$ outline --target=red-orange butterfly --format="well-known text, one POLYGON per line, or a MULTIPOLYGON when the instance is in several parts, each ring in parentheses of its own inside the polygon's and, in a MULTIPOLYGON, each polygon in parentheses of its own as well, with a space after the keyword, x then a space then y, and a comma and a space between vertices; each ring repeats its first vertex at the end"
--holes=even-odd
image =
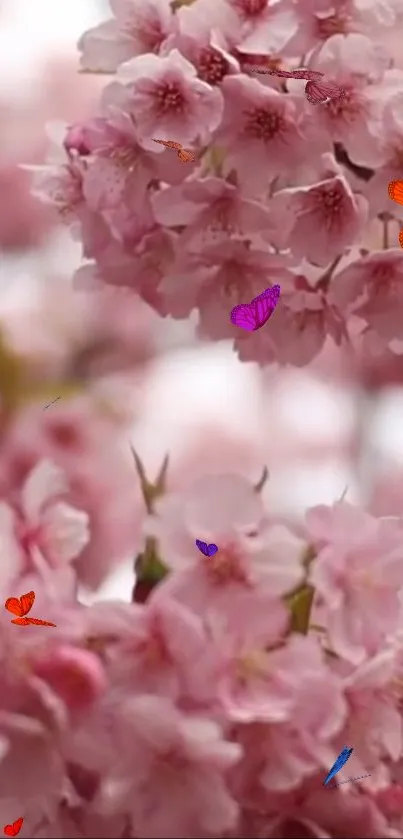
POLYGON ((395 180, 390 182, 388 186, 388 191, 389 197, 397 203, 403 205, 403 180, 395 180))
POLYGON ((12 837, 16 837, 20 831, 24 820, 22 816, 13 823, 5 825, 3 829, 5 834, 6 835, 12 837))
POLYGON ((35 600, 35 595, 34 591, 30 591, 19 598, 8 598, 5 602, 5 607, 8 611, 17 616, 11 623, 25 626, 30 625, 56 626, 56 624, 38 619, 25 617, 31 609, 35 600))
MULTIPOLYGON (((389 197, 397 203, 403 205, 403 180, 395 180, 390 182, 388 186, 388 191, 389 197)), ((403 249, 403 229, 400 230, 399 237, 399 244, 403 249)))

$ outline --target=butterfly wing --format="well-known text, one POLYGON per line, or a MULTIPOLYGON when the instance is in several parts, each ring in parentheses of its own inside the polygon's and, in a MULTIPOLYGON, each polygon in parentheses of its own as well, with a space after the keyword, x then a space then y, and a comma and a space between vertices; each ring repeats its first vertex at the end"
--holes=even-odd
POLYGON ((280 285, 276 285, 267 289, 261 294, 252 300, 251 304, 254 308, 255 311, 256 329, 261 328, 267 321, 273 313, 278 302, 280 294, 280 285))
POLYGON ((31 622, 29 618, 23 617, 18 617, 18 618, 11 620, 11 623, 19 625, 28 626, 30 623, 31 622))
POLYGON ((339 761, 339 768, 342 768, 350 757, 353 750, 352 748, 349 749, 345 748, 341 754, 340 754, 338 759, 339 761))
POLYGON ((399 234, 399 243, 402 248, 403 248, 403 230, 402 228, 399 234))
POLYGON ((324 73, 317 71, 311 70, 307 68, 298 68, 293 71, 293 78, 302 79, 309 81, 319 81, 324 75, 324 73))
POLYGON ((35 600, 35 595, 34 591, 30 591, 19 598, 8 598, 5 602, 5 608, 16 616, 21 617, 27 614, 30 610, 35 600))
POLYGON ((10 597, 5 602, 5 608, 11 613, 20 617, 23 613, 21 605, 19 598, 10 597))
POLYGON ((22 615, 26 615, 31 609, 35 600, 35 595, 34 591, 31 591, 21 596, 20 599, 22 607, 22 615))
POLYGON ((307 100, 312 104, 317 104, 326 102, 328 98, 327 92, 323 92, 322 87, 315 82, 310 81, 305 87, 305 92, 307 100))
POLYGON ((273 302, 277 303, 279 298, 281 289, 280 285, 276 284, 266 289, 259 295, 257 297, 253 298, 252 303, 259 300, 266 298, 270 298, 273 302))
POLYGON ((40 619, 30 618, 26 618, 27 624, 37 625, 46 626, 53 626, 53 627, 57 626, 56 624, 46 621, 40 619))
POLYGON ((182 144, 174 141, 168 140, 170 141, 166 141, 165 144, 167 147, 172 149, 179 150, 182 148, 182 144))
POLYGON ((168 148, 179 150, 182 148, 182 144, 179 143, 174 141, 168 140, 161 140, 155 139, 153 138, 154 142, 161 144, 167 147, 168 148))
POLYGON ((390 182, 388 186, 388 191, 389 197, 397 203, 403 205, 403 180, 395 180, 390 182))
POLYGON ((334 763, 325 779, 324 784, 325 785, 335 776, 341 767, 340 766, 339 759, 340 761, 340 756, 339 756, 334 763))
POLYGON ((195 542, 199 550, 206 556, 208 556, 208 550, 207 543, 201 540, 196 539, 196 542, 195 542))
POLYGON ((192 162, 196 160, 194 153, 187 149, 180 149, 178 152, 178 156, 181 162, 192 162))
POLYGON ((19 833, 23 823, 24 819, 21 817, 12 824, 5 825, 3 829, 6 835, 12 837, 16 837, 19 833))
MULTIPOLYGON (((279 72, 275 70, 262 66, 251 65, 247 64, 249 65, 245 65, 243 69, 244 69, 249 72, 252 72, 260 74, 275 75, 279 75, 279 72)), ((280 75, 282 75, 281 72, 280 75)))
POLYGON ((281 78, 292 78, 293 76, 293 72, 282 69, 270 69, 270 73, 277 76, 281 78))
POLYGON ((349 758, 353 750, 352 748, 348 749, 344 747, 338 756, 335 762, 331 768, 324 782, 324 786, 336 775, 345 764, 349 758))
POLYGON ((305 87, 305 93, 308 101, 312 104, 320 104, 332 99, 344 98, 345 94, 344 89, 333 83, 325 83, 313 81, 308 81, 305 87))
POLYGON ((255 313, 251 304, 241 304, 236 306, 232 309, 230 317, 232 324, 248 331, 253 331, 257 328, 255 313))

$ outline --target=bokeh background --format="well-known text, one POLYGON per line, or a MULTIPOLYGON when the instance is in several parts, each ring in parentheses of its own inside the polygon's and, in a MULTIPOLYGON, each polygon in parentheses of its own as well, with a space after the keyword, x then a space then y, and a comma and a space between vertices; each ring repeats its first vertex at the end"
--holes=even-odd
MULTIPOLYGON (((300 370, 293 368, 260 370, 253 364, 240 364, 227 342, 204 346, 194 338, 194 324, 154 319, 155 340, 164 350, 151 367, 137 405, 131 440, 151 475, 155 475, 167 451, 173 464, 190 462, 199 453, 210 453, 213 470, 216 451, 224 452, 228 464, 235 456, 258 481, 264 463, 270 472, 264 490, 272 511, 297 518, 312 504, 333 502, 343 496, 389 514, 403 510, 403 391, 401 385, 403 366, 398 359, 391 364, 384 358, 369 362, 355 354, 355 361, 328 346, 312 366, 300 370)), ((0 0, 0 242, 1 316, 4 322, 22 303, 29 308, 42 284, 68 283, 80 260, 80 248, 64 227, 55 227, 45 207, 36 203, 29 193, 30 174, 18 165, 38 163, 51 151, 45 127, 48 122, 73 121, 91 114, 105 79, 78 73, 77 39, 83 31, 107 17, 108 4, 102 0, 0 0)), ((81 592, 86 601, 117 597, 130 601, 133 582, 133 557, 129 557, 95 593, 81 592)))

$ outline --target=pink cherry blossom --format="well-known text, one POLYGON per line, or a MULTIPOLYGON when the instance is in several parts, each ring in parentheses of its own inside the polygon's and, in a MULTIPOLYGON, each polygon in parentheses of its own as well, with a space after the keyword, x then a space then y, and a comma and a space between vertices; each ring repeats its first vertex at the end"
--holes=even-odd
POLYGON ((135 113, 139 139, 144 148, 155 151, 156 146, 152 138, 165 139, 173 139, 186 147, 195 143, 205 143, 218 125, 222 116, 223 103, 220 91, 212 88, 205 82, 197 78, 196 69, 174 48, 165 58, 149 55, 133 59, 120 67, 117 78, 126 88, 128 106, 131 112, 135 113))
POLYGON ((241 237, 245 234, 261 232, 274 225, 274 221, 266 208, 260 203, 245 198, 239 186, 229 183, 218 178, 194 179, 181 185, 156 192, 152 199, 152 206, 155 217, 159 223, 171 227, 182 226, 186 228, 180 239, 180 243, 188 247, 190 243, 193 252, 197 249, 202 251, 210 242, 214 244, 221 238, 225 239, 229 235, 241 237))
POLYGON ((120 204, 128 202, 133 208, 137 205, 146 211, 145 193, 153 174, 152 162, 147 154, 138 146, 135 126, 128 115, 116 110, 98 129, 94 138, 94 146, 92 150, 94 157, 86 168, 83 184, 84 195, 87 203, 96 211, 107 211, 114 208, 120 204), (133 187, 136 182, 137 190, 133 187))
MULTIPOLYGON (((167 315, 167 308, 164 295, 161 289, 163 278, 168 274, 175 262, 175 252, 176 236, 163 228, 155 228, 143 236, 137 244, 129 246, 127 242, 121 243, 115 240, 98 258, 97 265, 89 263, 79 268, 74 277, 74 284, 77 289, 100 289, 104 284, 112 286, 131 289, 137 291, 146 302, 162 315, 167 315)), ((140 337, 140 333, 135 333, 130 329, 132 341, 140 337)), ((146 362, 146 355, 142 358, 146 362)))
POLYGON ((91 159, 86 161, 83 183, 83 194, 89 209, 101 213, 116 237, 116 221, 122 208, 126 208, 131 230, 131 242, 135 241, 136 235, 134 231, 137 219, 138 239, 154 226, 154 220, 149 208, 146 192, 151 181, 160 180, 174 183, 183 179, 184 173, 179 161, 168 157, 166 153, 150 155, 138 144, 138 132, 129 114, 112 107, 107 117, 82 126, 82 130, 85 134, 87 147, 90 147, 91 159))
POLYGON ((114 17, 85 32, 81 37, 78 44, 81 54, 81 66, 86 70, 108 72, 114 72, 120 64, 138 55, 151 52, 157 52, 164 40, 172 30, 174 25, 174 16, 169 3, 165 0, 110 0, 110 4, 114 17))
POLYGON ((81 710, 88 707, 106 689, 107 685, 104 670, 98 657, 87 651, 61 645, 57 649, 44 656, 40 656, 36 659, 34 669, 37 676, 51 686, 55 693, 62 698, 67 708, 73 711, 81 710))
POLYGON ((3 529, 7 526, 10 556, 14 556, 14 561, 8 566, 11 580, 24 571, 26 564, 28 568, 37 562, 36 548, 52 567, 56 567, 60 564, 68 563, 79 556, 89 540, 89 518, 85 512, 78 510, 62 501, 62 495, 69 491, 68 484, 62 471, 57 469, 51 462, 41 461, 30 474, 21 493, 19 512, 13 510, 2 501, 0 514, 3 522, 3 529))
POLYGON ((273 654, 267 651, 280 645, 288 626, 288 615, 283 603, 273 600, 269 610, 266 598, 243 591, 234 597, 234 610, 228 614, 211 614, 208 621, 209 631, 215 643, 207 647, 200 661, 200 670, 206 684, 215 685, 215 691, 226 716, 233 722, 249 723, 263 721, 275 723, 288 719, 293 700, 277 669, 278 680, 273 677, 273 654))
POLYGON ((401 784, 394 784, 376 794, 376 802, 382 811, 391 821, 396 823, 396 828, 399 828, 401 810, 403 798, 403 789, 401 784))
POLYGON ((367 655, 377 652, 385 638, 396 629, 399 612, 398 589, 401 585, 402 567, 401 557, 402 529, 400 520, 375 519, 363 511, 344 503, 338 503, 333 508, 319 507, 312 510, 307 515, 308 530, 318 551, 317 559, 310 576, 313 585, 324 603, 327 632, 334 648, 340 656, 356 664, 362 663, 367 655))
POLYGON ((63 702, 56 697, 48 686, 32 673, 32 637, 30 645, 27 637, 15 633, 16 627, 9 624, 4 625, 2 616, 2 642, 1 646, 2 664, 1 686, 3 701, 0 714, 1 746, 0 776, 2 787, 1 805, 3 813, 14 799, 18 799, 18 787, 21 791, 25 803, 41 815, 47 811, 42 800, 45 795, 50 800, 59 793, 63 779, 63 760, 55 742, 61 739, 67 731, 68 724, 63 702), (33 761, 29 765, 24 758, 28 748, 33 750, 33 761), (23 704, 19 698, 24 697, 23 704))
POLYGON ((257 53, 262 52, 268 52, 272 54, 281 54, 291 34, 296 33, 298 22, 294 9, 286 4, 271 4, 261 0, 257 2, 250 0, 238 0, 234 3, 226 2, 227 7, 234 11, 237 17, 237 22, 241 29, 243 38, 236 44, 244 50, 257 53))
POLYGON ((395 24, 397 16, 392 3, 377 0, 369 3, 365 0, 348 0, 332 7, 327 1, 308 0, 304 5, 294 5, 291 0, 287 0, 284 4, 286 8, 291 8, 295 15, 298 23, 298 31, 291 37, 286 46, 286 53, 292 55, 304 55, 336 35, 346 36, 351 33, 358 33, 365 34, 369 37, 383 29, 387 30, 395 24))
POLYGON ((200 527, 205 537, 211 541, 214 533, 218 536, 221 531, 234 537, 257 533, 265 521, 265 512, 260 495, 253 488, 247 480, 239 475, 228 473, 202 477, 191 486, 181 491, 169 493, 157 502, 155 515, 148 521, 147 530, 159 539, 162 551, 169 565, 178 568, 186 568, 190 560, 194 566, 201 557, 195 545, 195 538, 202 538, 200 527), (183 516, 183 502, 186 502, 187 514, 184 522, 183 516))
POLYGON ((229 3, 225 0, 198 0, 198 2, 187 5, 183 4, 178 9, 177 14, 179 33, 197 40, 209 41, 233 54, 236 46, 242 36, 243 29, 242 22, 233 3, 229 3))
MULTIPOLYGON (((340 731, 347 716, 347 705, 343 695, 342 683, 335 675, 331 675, 325 665, 321 651, 315 640, 296 636, 284 646, 267 654, 266 668, 266 698, 267 720, 272 708, 272 725, 254 723, 239 729, 239 742, 243 744, 246 755, 253 750, 258 758, 253 766, 248 766, 248 758, 239 767, 240 774, 258 771, 261 785, 267 790, 281 792, 294 788, 322 764, 326 765, 331 753, 331 738, 340 731), (306 700, 309 693, 316 698, 313 706, 306 700)), ((261 659, 259 663, 264 672, 264 663, 261 659)))
POLYGON ((223 118, 217 133, 217 139, 226 149, 226 163, 230 168, 234 167, 247 190, 253 190, 255 195, 264 191, 268 184, 274 177, 284 173, 302 163, 302 148, 306 157, 313 151, 310 145, 307 149, 304 144, 309 128, 302 111, 292 97, 265 86, 258 80, 241 75, 236 77, 229 76, 224 79, 221 86, 225 104, 223 118))
POLYGON ((132 614, 124 635, 116 645, 111 660, 111 676, 114 683, 133 693, 141 686, 140 692, 148 691, 156 695, 164 695, 177 699, 194 695, 197 699, 202 692, 199 685, 201 679, 192 666, 193 662, 202 658, 208 639, 202 620, 185 606, 168 597, 161 596, 158 589, 157 597, 152 596, 146 606, 137 606, 132 614), (128 659, 131 663, 128 667, 128 659))
POLYGON ((220 43, 225 40, 217 37, 217 33, 212 34, 208 28, 205 32, 201 26, 193 35, 186 33, 186 18, 181 20, 180 13, 186 12, 186 8, 180 9, 178 15, 180 28, 185 30, 168 38, 161 49, 161 55, 167 54, 173 49, 178 49, 182 55, 196 67, 199 78, 211 85, 218 85, 226 75, 239 72, 239 65, 236 59, 225 48, 225 43, 220 43))
POLYGON ((402 303, 402 290, 401 275, 403 268, 403 255, 401 249, 392 248, 387 251, 376 251, 353 262, 335 277, 332 283, 331 295, 336 304, 344 310, 357 315, 373 328, 378 335, 388 342, 401 336, 401 319, 399 314, 402 303))
POLYGON ((327 795, 328 791, 321 787, 322 776, 317 775, 291 792, 265 794, 259 802, 259 807, 246 806, 243 813, 243 818, 240 822, 239 839, 245 836, 262 837, 269 839, 287 839, 291 836, 303 836, 310 839, 319 839, 319 837, 334 837, 347 832, 354 839, 369 839, 373 836, 380 835, 397 838, 397 832, 390 827, 379 806, 362 786, 356 791, 356 784, 347 785, 332 791, 332 795, 327 795))
POLYGON ((157 516, 149 520, 146 530, 158 539, 164 556, 171 567, 179 569, 165 582, 166 591, 192 607, 198 613, 217 606, 230 612, 234 609, 233 596, 239 592, 252 590, 262 591, 269 600, 293 590, 303 578, 302 560, 305 548, 304 542, 282 524, 266 524, 262 503, 256 493, 241 476, 221 475, 202 478, 186 493, 185 509, 180 494, 169 496, 157 506, 157 516), (196 537, 217 544, 219 549, 213 557, 204 557, 195 546, 196 537), (177 518, 183 513, 185 528, 178 529, 177 518), (225 487, 225 502, 219 502, 225 487), (277 555, 281 555, 281 562, 277 561, 277 555))
POLYGON ((58 164, 49 164, 29 168, 34 171, 33 186, 33 194, 43 202, 53 208, 63 223, 70 227, 74 236, 83 240, 83 252, 85 256, 89 257, 105 248, 110 240, 110 236, 106 224, 101 215, 93 212, 86 203, 83 191, 83 177, 85 166, 84 159, 74 159, 69 158, 67 163, 58 164))
POLYGON ((82 186, 83 172, 84 166, 78 161, 70 160, 60 166, 35 166, 34 192, 38 197, 54 206, 64 220, 69 221, 76 218, 83 201, 82 186))
POLYGON ((371 772, 371 778, 379 772, 379 753, 387 754, 394 762, 400 758, 403 742, 403 730, 400 711, 396 705, 396 699, 400 702, 401 692, 400 687, 401 669, 401 657, 396 649, 385 647, 381 652, 363 663, 345 677, 344 683, 349 709, 347 725, 342 738, 349 737, 353 730, 356 744, 355 757, 359 761, 357 771, 366 769, 371 772), (367 735, 369 725, 374 735, 369 741, 367 735))
POLYGON ((120 734, 125 738, 128 733, 134 750, 125 749, 120 760, 110 769, 109 776, 103 781, 104 811, 115 812, 122 808, 131 814, 136 833, 149 839, 157 835, 169 839, 181 834, 195 838, 202 832, 219 833, 234 827, 238 809, 226 786, 225 775, 240 756, 240 746, 225 740, 218 724, 204 717, 180 712, 168 699, 146 694, 137 698, 128 698, 122 711, 125 725, 120 734), (183 797, 184 783, 187 793, 185 803, 183 797))
POLYGON ((324 155, 323 166, 327 173, 317 183, 284 190, 275 195, 275 205, 284 220, 287 242, 293 254, 300 259, 305 258, 310 262, 324 267, 340 254, 362 234, 367 218, 367 203, 360 194, 354 195, 340 168, 335 165, 330 155, 324 155))
MULTIPOLYGON (((97 416, 96 408, 83 399, 68 406, 60 400, 58 410, 31 409, 20 415, 8 437, 7 451, 2 456, 2 477, 8 492, 19 490, 38 460, 49 459, 65 472, 70 491, 65 501, 87 514, 90 520, 90 539, 74 562, 77 573, 86 584, 97 587, 113 562, 117 563, 139 544, 140 531, 139 527, 143 517, 139 488, 135 482, 130 454, 124 451, 121 440, 116 440, 116 415, 113 423, 105 417, 97 416)), ((67 534, 63 531, 64 538, 71 537, 71 522, 68 522, 67 534)), ((57 535, 51 532, 55 544, 57 535)))
MULTIPOLYGON (((75 155, 84 156, 90 153, 91 149, 91 144, 88 130, 79 124, 75 124, 68 127, 65 139, 63 145, 68 156, 74 157, 75 155)), ((98 120, 93 120, 91 125, 97 125, 98 120)))
POLYGON ((346 95, 341 99, 335 99, 318 108, 318 120, 328 133, 332 141, 342 143, 352 162, 362 166, 377 167, 382 161, 382 150, 383 128, 382 119, 385 92, 381 86, 388 63, 388 56, 386 50, 362 34, 349 34, 345 35, 333 35, 323 46, 315 63, 315 68, 325 73, 328 79, 335 82, 344 89, 346 95))

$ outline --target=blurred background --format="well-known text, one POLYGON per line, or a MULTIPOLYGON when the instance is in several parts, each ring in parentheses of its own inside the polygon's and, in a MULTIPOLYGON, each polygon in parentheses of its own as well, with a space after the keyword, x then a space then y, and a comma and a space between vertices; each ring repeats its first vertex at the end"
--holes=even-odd
MULTIPOLYGON (((132 441, 151 477, 157 473, 165 453, 169 452, 173 468, 188 468, 210 448, 212 472, 218 449, 228 469, 234 460, 257 482, 266 464, 270 475, 263 492, 273 513, 299 518, 308 507, 320 503, 332 503, 344 494, 347 499, 370 505, 375 512, 399 512, 403 507, 403 483, 400 477, 403 459, 403 393, 401 386, 403 365, 398 357, 367 360, 356 353, 354 362, 329 346, 309 369, 260 370, 254 364, 241 364, 234 355, 230 344, 202 345, 194 339, 194 323, 178 323, 154 317, 155 340, 164 348, 153 364, 136 413, 132 441)), ((70 282, 71 275, 80 262, 80 247, 64 228, 56 228, 45 207, 36 203, 29 193, 29 173, 19 168, 20 163, 36 164, 44 160, 50 149, 45 127, 49 120, 75 121, 95 113, 100 90, 106 78, 79 74, 76 41, 83 31, 108 17, 108 4, 102 0, 0 0, 0 304, 3 320, 24 302, 34 300, 38 284, 70 282)), ((133 582, 133 556, 89 599, 117 597, 130 601, 133 582)))

